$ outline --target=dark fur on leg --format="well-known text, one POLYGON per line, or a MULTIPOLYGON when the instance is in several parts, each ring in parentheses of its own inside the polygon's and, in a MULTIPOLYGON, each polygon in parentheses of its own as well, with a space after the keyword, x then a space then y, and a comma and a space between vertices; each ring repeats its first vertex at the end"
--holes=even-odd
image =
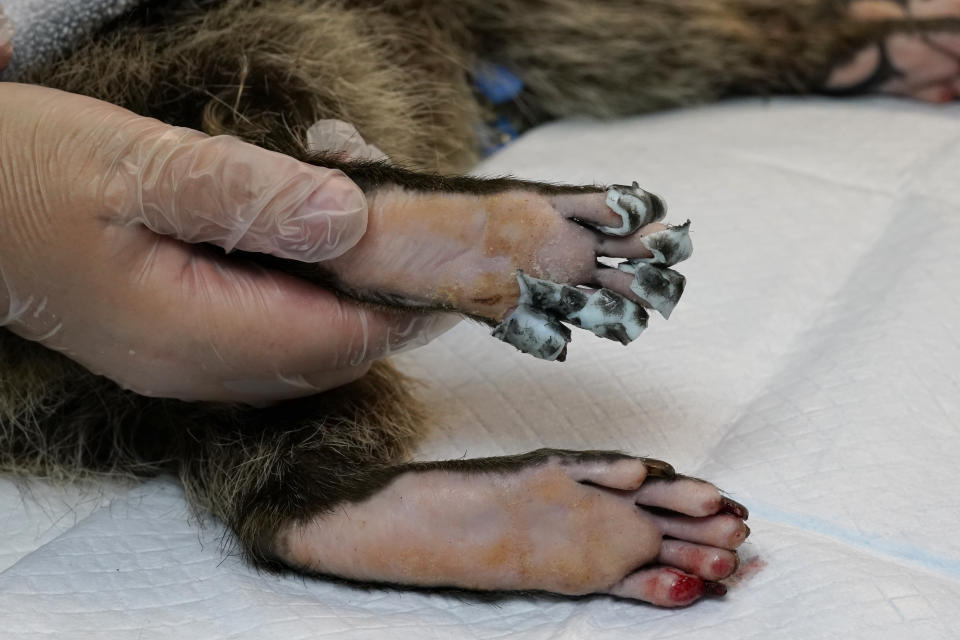
POLYGON ((960 19, 900 20, 867 22, 849 19, 847 0, 683 0, 608 0, 586 3, 575 0, 543 0, 519 5, 508 0, 470 3, 470 23, 481 56, 503 63, 522 77, 526 85, 520 110, 549 118, 586 114, 603 117, 630 115, 665 108, 709 102, 728 96, 743 94, 808 93, 820 90, 830 70, 844 59, 896 32, 925 31, 960 31, 960 19))
POLYGON ((467 193, 477 195, 491 195, 515 189, 526 190, 546 195, 553 195, 603 192, 606 188, 593 185, 569 185, 523 180, 510 177, 484 177, 418 172, 384 161, 348 161, 320 154, 310 154, 299 159, 312 164, 340 169, 368 193, 384 187, 400 187, 408 191, 424 193, 467 193))
POLYGON ((541 0, 519 3, 497 0, 278 0, 267 3, 256 0, 170 0, 152 3, 112 25, 106 33, 79 47, 67 57, 31 71, 23 80, 104 99, 149 116, 214 134, 230 133, 268 148, 291 154, 303 151, 305 128, 320 118, 337 118, 353 123, 366 140, 383 149, 396 163, 416 169, 447 172, 465 169, 476 157, 475 129, 484 111, 471 90, 468 76, 480 58, 506 65, 522 77, 527 87, 516 103, 528 124, 568 115, 617 116, 709 101, 735 94, 799 93, 819 90, 830 70, 845 58, 897 31, 960 31, 960 20, 948 18, 865 22, 847 19, 848 3, 842 0, 799 0, 787 3, 770 0, 607 0, 586 4, 573 0, 541 0))
POLYGON ((358 499, 382 483, 379 470, 403 463, 426 430, 426 411, 411 393, 412 381, 386 362, 377 363, 364 378, 334 391, 261 409, 216 403, 193 403, 141 397, 89 372, 62 355, 0 329, 0 471, 67 481, 98 475, 137 477, 168 471, 179 475, 192 505, 206 509, 229 525, 249 558, 259 564, 269 563, 275 555, 273 537, 280 523, 301 519, 343 500, 358 499))

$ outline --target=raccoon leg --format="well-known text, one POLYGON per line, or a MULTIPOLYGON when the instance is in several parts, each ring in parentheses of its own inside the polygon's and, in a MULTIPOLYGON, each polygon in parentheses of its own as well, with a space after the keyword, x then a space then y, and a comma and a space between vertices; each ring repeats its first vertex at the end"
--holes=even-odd
POLYGON ((64 356, 0 330, 0 470, 68 480, 93 473, 149 475, 164 470, 179 474, 192 505, 205 508, 229 526, 247 557, 260 567, 328 575, 367 582, 490 590, 536 590, 573 595, 603 593, 670 606, 687 605, 705 594, 725 592, 717 583, 738 567, 735 550, 749 534, 746 509, 704 482, 676 476, 666 463, 611 453, 547 451, 503 458, 421 463, 403 462, 425 431, 423 410, 410 394, 408 381, 385 363, 377 363, 365 377, 340 390, 264 408, 142 398, 82 369, 64 356))
POLYGON ((542 450, 519 456, 400 465, 365 474, 360 482, 365 488, 355 500, 330 504, 322 509, 279 524, 275 530, 274 562, 303 571, 374 583, 481 590, 542 591, 568 595, 607 594, 669 606, 684 606, 707 594, 723 594, 726 588, 716 582, 729 576, 738 568, 736 550, 749 534, 746 508, 722 496, 714 486, 702 481, 676 476, 667 464, 614 453, 542 450))
MULTIPOLYGON (((658 0, 607 0, 586 4, 572 0, 546 0, 520 6, 506 2, 469 2, 470 24, 480 55, 509 68, 523 79, 526 89, 518 100, 522 112, 539 114, 540 119, 581 114, 617 116, 713 100, 735 94, 810 93, 822 90, 833 69, 842 69, 857 52, 887 41, 892 55, 896 38, 930 38, 938 51, 948 58, 956 49, 946 34, 960 34, 960 16, 952 0, 905 0, 911 15, 896 15, 882 2, 832 0, 689 0, 682 2, 658 0)), ((937 59, 912 60, 914 45, 904 46, 907 50, 895 56, 894 65, 937 66, 937 59)), ((838 75, 836 82, 856 82, 838 75)), ((918 83, 928 79, 918 72, 918 83)))
POLYGON ((561 186, 515 180, 441 176, 415 173, 380 163, 350 163, 314 158, 320 165, 340 167, 367 192, 370 218, 362 241, 341 257, 316 265, 304 265, 260 256, 253 258, 297 275, 317 280, 363 300, 406 307, 460 312, 497 325, 496 335, 520 349, 546 359, 562 359, 569 332, 560 323, 568 323, 625 344, 638 337, 647 325, 647 306, 668 317, 683 291, 684 278, 670 267, 690 256, 689 224, 671 227, 660 223, 667 210, 661 199, 636 185, 590 186, 561 186), (601 263, 599 258, 621 259, 617 268, 601 263))
POLYGON ((236 522, 251 517, 237 495, 248 494, 269 481, 272 474, 281 474, 300 452, 322 451, 323 457, 310 453, 314 471, 304 468, 304 482, 319 487, 314 492, 337 486, 335 472, 332 478, 324 475, 330 469, 347 475, 365 467, 401 463, 427 430, 427 413, 412 392, 414 383, 386 361, 376 362, 364 378, 329 392, 263 409, 223 403, 186 402, 140 396, 90 372, 62 354, 0 328, 0 471, 68 481, 93 475, 142 476, 164 471, 180 474, 193 505, 201 505, 233 526, 254 558, 259 547, 236 522))
MULTIPOLYGON (((279 569, 276 534, 282 523, 297 522, 340 503, 365 499, 380 483, 385 470, 405 461, 428 430, 427 411, 411 392, 412 382, 386 361, 378 361, 364 378, 332 391, 260 409, 233 405, 202 405, 200 411, 193 409, 186 428, 175 420, 166 420, 168 460, 184 485, 190 504, 202 507, 222 520, 233 532, 243 552, 255 565, 279 569)), ((173 409, 191 410, 187 403, 176 403, 173 409)))
MULTIPOLYGON (((826 91, 839 95, 874 91, 911 97, 932 102, 945 102, 955 99, 960 93, 960 32, 947 30, 939 31, 934 27, 923 28, 918 24, 917 28, 894 34, 857 52, 854 57, 831 72, 825 85, 826 91)), ((892 21, 903 22, 960 17, 960 3, 955 0, 856 0, 850 4, 850 16, 854 19, 866 21, 892 21)))

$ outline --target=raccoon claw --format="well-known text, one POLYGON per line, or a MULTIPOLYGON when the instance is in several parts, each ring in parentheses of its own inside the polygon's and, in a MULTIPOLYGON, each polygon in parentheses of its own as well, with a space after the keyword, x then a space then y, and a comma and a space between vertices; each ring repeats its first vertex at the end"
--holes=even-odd
POLYGON ((640 458, 647 469, 647 478, 653 478, 674 479, 677 475, 673 466, 666 462, 657 459, 649 458, 640 458))
POLYGON ((744 505, 725 496, 721 497, 721 508, 718 513, 728 514, 733 515, 743 520, 747 520, 749 516, 749 511, 744 505))

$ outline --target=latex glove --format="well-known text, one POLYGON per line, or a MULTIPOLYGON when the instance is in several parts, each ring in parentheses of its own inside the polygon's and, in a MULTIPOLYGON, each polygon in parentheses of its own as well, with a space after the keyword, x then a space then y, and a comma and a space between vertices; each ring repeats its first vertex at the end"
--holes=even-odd
POLYGON ((13 38, 14 32, 13 25, 9 18, 4 14, 2 5, 0 7, 0 71, 4 70, 7 66, 12 56, 13 44, 13 38))
POLYGON ((357 160, 388 160, 386 154, 374 145, 366 143, 355 127, 351 124, 335 119, 322 119, 313 124, 306 132, 307 149, 311 151, 336 154, 357 160))
POLYGON ((366 226, 366 204, 362 192, 339 171, 314 167, 227 137, 210 138, 196 131, 174 128, 97 100, 33 86, 0 83, 0 325, 69 356, 86 367, 144 395, 263 404, 341 385, 362 376, 372 360, 424 341, 451 324, 443 317, 365 309, 302 280, 229 259, 201 242, 312 262, 339 255, 357 243, 366 226))

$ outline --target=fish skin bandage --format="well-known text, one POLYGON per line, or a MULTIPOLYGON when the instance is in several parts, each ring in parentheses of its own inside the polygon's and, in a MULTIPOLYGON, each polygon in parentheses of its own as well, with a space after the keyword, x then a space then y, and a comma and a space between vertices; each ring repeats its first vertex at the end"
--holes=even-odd
MULTIPOLYGON (((625 345, 639 337, 647 327, 649 316, 643 306, 610 289, 590 291, 533 277, 518 270, 517 277, 521 293, 516 307, 494 328, 493 335, 522 351, 547 360, 563 360, 572 334, 562 323, 567 323, 590 331, 600 337, 618 341, 625 345)), ((669 267, 692 256, 689 221, 683 224, 652 233, 641 238, 641 242, 653 255, 648 258, 637 258, 619 263, 617 269, 635 276, 629 290, 668 320, 686 287, 686 277, 669 267)), ((617 193, 616 203, 626 228, 650 223, 645 214, 651 208, 643 209, 638 203, 646 193, 624 192, 615 186, 608 193, 608 205, 616 212, 616 208, 610 204, 611 194, 617 193)))

